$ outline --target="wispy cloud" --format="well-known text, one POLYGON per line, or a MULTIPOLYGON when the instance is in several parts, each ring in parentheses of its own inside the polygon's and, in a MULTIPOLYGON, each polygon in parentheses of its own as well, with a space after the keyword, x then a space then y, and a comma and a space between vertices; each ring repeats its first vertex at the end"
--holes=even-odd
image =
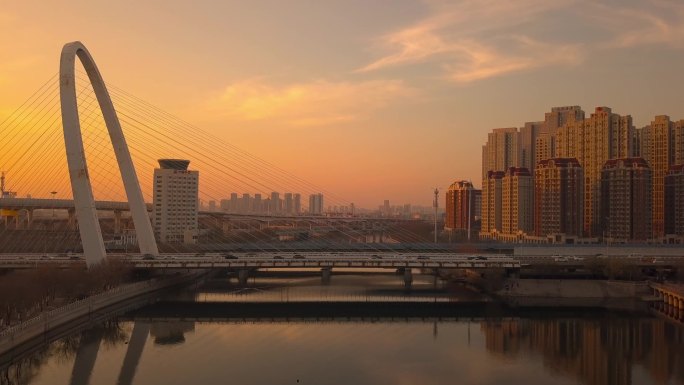
POLYGON ((609 47, 626 48, 642 45, 657 44, 664 44, 676 46, 684 46, 684 3, 680 0, 648 0, 635 2, 626 1, 617 7, 599 3, 587 3, 588 10, 587 15, 598 24, 610 32, 610 37, 604 45, 609 47))
POLYGON ((381 37, 374 48, 381 53, 378 58, 359 68, 356 72, 371 72, 391 67, 421 63, 438 64, 444 71, 444 77, 456 83, 465 83, 548 66, 570 66, 582 63, 588 52, 609 46, 616 48, 647 44, 684 44, 684 3, 680 0, 626 0, 609 4, 598 1, 576 0, 562 1, 534 0, 466 0, 458 2, 428 1, 429 13, 422 20, 381 37), (589 25, 598 32, 595 38, 582 41, 571 33, 549 30, 549 23, 542 27, 540 21, 556 20, 560 26, 576 22, 578 30, 583 25, 589 25))
POLYGON ((431 61, 438 61, 446 71, 445 77, 456 82, 468 82, 555 63, 576 64, 582 56, 578 44, 546 44, 523 34, 511 35, 511 29, 529 21, 541 14, 558 7, 557 2, 538 0, 487 0, 479 1, 471 0, 457 3, 433 2, 429 4, 432 10, 431 15, 413 25, 388 34, 380 39, 380 47, 387 54, 359 69, 358 72, 367 72, 393 66, 431 61))
POLYGON ((398 80, 376 80, 361 82, 332 82, 323 80, 279 86, 270 84, 263 79, 250 79, 233 84, 225 88, 222 93, 211 99, 207 106, 212 112, 229 119, 246 121, 271 120, 294 126, 320 126, 361 119, 367 116, 373 111, 381 108, 399 99, 415 95, 414 91, 398 80))

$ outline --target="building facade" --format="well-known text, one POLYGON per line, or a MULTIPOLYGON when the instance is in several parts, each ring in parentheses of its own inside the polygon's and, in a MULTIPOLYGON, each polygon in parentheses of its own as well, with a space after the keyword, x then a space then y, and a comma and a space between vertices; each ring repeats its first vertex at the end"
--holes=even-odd
MULTIPOLYGON (((471 182, 461 180, 453 183, 446 192, 446 205, 445 230, 463 235, 466 238, 470 238, 470 234, 475 234, 479 229, 476 228, 477 218, 476 207, 478 196, 481 196, 481 190, 475 189, 471 182)), ((408 215, 410 215, 410 206, 408 209, 408 215)))
POLYGON ((650 125, 643 128, 641 135, 641 154, 650 166, 652 173, 652 238, 659 238, 665 236, 665 177, 668 173, 671 165, 673 165, 675 156, 673 142, 674 124, 667 115, 659 115, 654 118, 650 125))
POLYGON ((651 170, 644 158, 620 158, 607 161, 602 169, 601 215, 603 219, 603 238, 612 242, 645 241, 651 238, 651 197, 652 179, 651 170))
POLYGON ((684 237, 684 164, 680 164, 671 167, 664 180, 665 196, 665 231, 667 235, 673 235, 679 237, 684 237))
POLYGON ((533 201, 534 190, 533 179, 530 171, 526 168, 511 167, 506 172, 502 179, 502 233, 510 235, 527 234, 531 234, 534 228, 533 223, 533 214, 534 210, 533 201))
POLYGON ((535 234, 542 237, 561 234, 573 236, 581 236, 583 221, 583 191, 584 172, 577 159, 573 158, 552 158, 540 162, 535 170, 534 217, 535 234))
POLYGON ((488 134, 488 140, 482 149, 482 173, 483 179, 486 178, 489 171, 503 171, 512 166, 518 166, 519 160, 519 154, 520 150, 519 141, 520 136, 517 128, 513 127, 509 128, 498 128, 493 130, 493 132, 488 134))
POLYGON ((600 211, 601 174, 604 163, 610 159, 628 157, 632 154, 631 145, 634 129, 631 116, 623 116, 613 113, 609 107, 596 107, 595 111, 589 118, 564 125, 558 129, 556 136, 556 156, 560 158, 574 158, 578 160, 584 172, 584 193, 583 235, 588 236, 599 236, 602 232, 602 221, 600 211))
POLYGON ((322 215, 324 212, 324 203, 323 194, 320 193, 316 194, 309 194, 309 215, 322 215))
POLYGON ((495 234, 502 231, 502 198, 503 190, 502 181, 505 174, 503 171, 489 171, 486 178, 483 182, 482 199, 482 208, 481 235, 486 238, 495 236, 495 234))
POLYGON ((199 171, 188 170, 190 160, 170 159, 159 159, 159 168, 154 169, 153 219, 153 227, 158 241, 165 243, 195 243, 198 235, 198 199, 199 171))

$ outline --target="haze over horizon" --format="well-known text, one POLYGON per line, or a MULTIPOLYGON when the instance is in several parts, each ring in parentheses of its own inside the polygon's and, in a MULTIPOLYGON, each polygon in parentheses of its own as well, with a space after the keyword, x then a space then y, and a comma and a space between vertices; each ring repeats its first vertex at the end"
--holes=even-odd
POLYGON ((0 11, 0 40, 4 48, 0 56, 0 121, 57 71, 62 44, 78 39, 86 44, 95 58, 105 80, 268 161, 364 207, 374 208, 388 198, 392 203, 430 205, 433 187, 447 188, 455 179, 469 179, 480 186, 481 146, 492 128, 521 126, 527 121, 539 121, 552 106, 579 105, 590 115, 595 106, 608 106, 621 115, 631 114, 637 127, 648 124, 655 115, 666 114, 675 119, 684 119, 684 109, 676 94, 684 84, 680 69, 684 60, 684 3, 674 0, 580 1, 551 2, 542 0, 422 1, 368 2, 357 1, 287 2, 268 0, 255 2, 209 1, 192 2, 77 2, 36 4, 9 1, 0 11))

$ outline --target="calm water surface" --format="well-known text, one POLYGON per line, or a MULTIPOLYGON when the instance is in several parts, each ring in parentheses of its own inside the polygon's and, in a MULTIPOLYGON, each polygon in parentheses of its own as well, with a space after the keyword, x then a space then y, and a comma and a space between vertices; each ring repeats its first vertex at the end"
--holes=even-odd
MULTIPOLYGON (((277 314, 257 318, 210 318, 186 311, 177 303, 163 316, 145 315, 145 309, 52 343, 43 350, 5 370, 0 383, 47 385, 70 384, 324 384, 337 385, 360 384, 684 384, 684 329, 670 321, 646 315, 638 316, 586 310, 573 313, 537 312, 503 316, 423 317, 419 314, 393 318, 368 316, 351 318, 340 316, 333 318, 283 317, 277 314)), ((309 302, 308 308, 316 307, 315 300, 354 302, 430 301, 448 305, 445 301, 466 301, 478 296, 434 281, 429 277, 416 276, 414 289, 410 294, 403 291, 401 278, 392 276, 334 276, 330 285, 322 285, 320 278, 262 278, 251 281, 248 288, 239 288, 218 282, 171 297, 171 301, 193 301, 198 306, 223 306, 227 303, 262 302, 266 310, 272 302, 309 302)))

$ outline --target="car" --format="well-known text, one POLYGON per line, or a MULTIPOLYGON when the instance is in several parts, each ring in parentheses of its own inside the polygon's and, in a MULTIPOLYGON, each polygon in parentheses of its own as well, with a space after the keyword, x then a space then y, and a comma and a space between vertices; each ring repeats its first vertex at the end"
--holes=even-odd
POLYGON ((142 258, 144 260, 154 260, 155 258, 155 256, 151 254, 144 254, 142 258))
POLYGON ((294 255, 293 258, 296 259, 305 259, 305 257, 301 255, 294 255))
POLYGON ((283 258, 284 257, 280 256, 277 255, 272 258, 274 259, 278 259, 282 260, 283 258))
POLYGON ((374 259, 380 259, 382 258, 377 255, 372 255, 371 258, 374 259))
POLYGON ((487 257, 481 256, 476 256, 475 259, 478 260, 487 260, 487 257))
POLYGON ((74 255, 73 255, 68 258, 71 260, 79 260, 83 259, 82 257, 74 255))
POLYGON ((238 257, 231 254, 227 254, 222 257, 225 259, 238 259, 238 257))

